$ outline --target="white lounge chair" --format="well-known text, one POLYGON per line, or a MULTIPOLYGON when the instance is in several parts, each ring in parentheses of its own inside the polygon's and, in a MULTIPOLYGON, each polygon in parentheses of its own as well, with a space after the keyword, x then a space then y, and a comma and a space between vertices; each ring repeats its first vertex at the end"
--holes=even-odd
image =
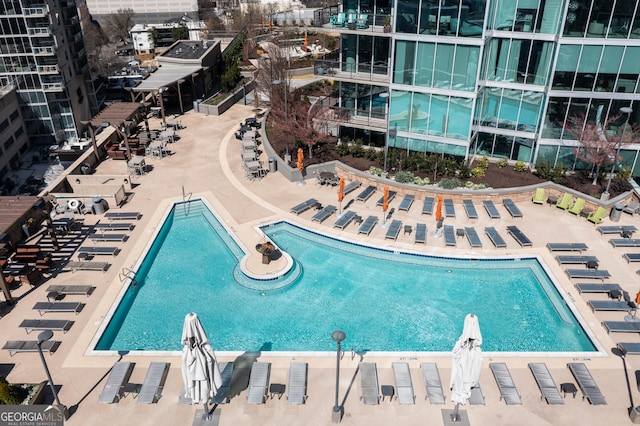
POLYGON ((288 393, 287 399, 289 404, 304 404, 307 397, 306 391, 307 387, 307 363, 301 362, 291 362, 289 374, 288 393))
POLYGON ((586 399, 593 405, 607 405, 606 401, 604 397, 585 364, 583 363, 568 363, 567 365, 576 380, 577 383, 583 393, 583 400, 586 399))
POLYGON ((559 405, 564 404, 564 400, 559 391, 545 363, 529 363, 528 365, 536 381, 541 392, 541 399, 545 399, 549 405, 559 405))
POLYGON ((428 398, 431 404, 445 404, 445 397, 439 373, 437 364, 432 362, 422 362, 420 366, 426 390, 426 399, 428 398))
POLYGON ((394 381, 396 389, 396 395, 397 399, 400 404, 415 404, 415 396, 413 388, 409 366, 409 364, 405 362, 392 362, 392 368, 394 377, 394 381))
POLYGON ((507 405, 523 404, 521 398, 517 390, 507 366, 506 363, 490 363, 489 366, 497 383, 500 393, 500 399, 503 399, 507 405))
POLYGON ((361 390, 361 400, 368 405, 378 405, 380 400, 376 363, 368 362, 359 362, 359 370, 361 390))
POLYGON ((250 404, 262 404, 266 402, 269 380, 271 363, 267 362, 257 362, 257 361, 252 364, 249 381, 248 389, 247 402, 250 404))
POLYGON ((232 378, 233 374, 234 366, 234 362, 222 362, 218 365, 221 375, 222 383, 216 395, 212 397, 211 402, 215 404, 225 404, 229 402, 229 395, 232 378))
POLYGON ((111 404, 119 401, 124 395, 124 389, 133 371, 136 363, 120 361, 114 364, 108 377, 102 392, 99 398, 98 402, 104 404, 111 404))
POLYGON ((160 398, 169 370, 170 364, 166 362, 151 362, 139 392, 138 397, 138 403, 145 403, 149 404, 157 402, 160 398))

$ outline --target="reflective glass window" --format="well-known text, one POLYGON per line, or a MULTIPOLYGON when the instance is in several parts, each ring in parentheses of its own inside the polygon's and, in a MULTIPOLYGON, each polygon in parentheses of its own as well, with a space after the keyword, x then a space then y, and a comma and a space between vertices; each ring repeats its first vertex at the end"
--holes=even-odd
POLYGON ((394 83, 412 85, 415 67, 415 42, 403 41, 398 40, 396 44, 394 66, 394 83))
POLYGON ((396 32, 401 33, 417 33, 418 25, 418 2, 414 0, 398 0, 397 4, 396 27, 396 32))
POLYGON ((418 48, 418 53, 416 61, 416 69, 415 84, 420 86, 431 87, 433 83, 433 64, 435 56, 435 43, 419 43, 418 48))

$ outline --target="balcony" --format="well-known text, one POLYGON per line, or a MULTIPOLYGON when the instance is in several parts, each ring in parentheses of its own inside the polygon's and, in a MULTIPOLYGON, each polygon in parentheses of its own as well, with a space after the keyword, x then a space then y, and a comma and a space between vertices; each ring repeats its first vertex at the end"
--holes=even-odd
POLYGON ((46 92, 60 92, 64 90, 64 84, 61 82, 57 82, 55 83, 43 83, 42 86, 42 90, 46 92))
POLYGON ((27 28, 28 35, 35 36, 50 36, 52 35, 52 31, 50 26, 43 26, 41 27, 35 27, 27 28))
POLYGON ((54 74, 59 73, 59 70, 58 65, 38 65, 37 68, 37 72, 41 74, 54 74))
POLYGON ((350 31, 379 33, 384 34, 390 33, 391 29, 391 23, 395 17, 389 14, 370 14, 362 13, 340 13, 330 16, 328 22, 321 22, 321 27, 328 29, 342 29, 350 31))
POLYGON ((28 17, 44 17, 49 13, 49 9, 48 5, 44 4, 43 5, 39 5, 31 7, 25 8, 23 8, 23 14, 28 17))
POLYGON ((33 54, 39 56, 52 56, 56 54, 56 48, 52 46, 45 46, 41 47, 33 47, 33 54))
POLYGON ((326 76, 330 78, 344 81, 365 82, 383 84, 389 84, 389 66, 385 64, 376 65, 368 64, 359 64, 342 62, 335 60, 323 60, 314 60, 314 74, 320 76, 326 76))

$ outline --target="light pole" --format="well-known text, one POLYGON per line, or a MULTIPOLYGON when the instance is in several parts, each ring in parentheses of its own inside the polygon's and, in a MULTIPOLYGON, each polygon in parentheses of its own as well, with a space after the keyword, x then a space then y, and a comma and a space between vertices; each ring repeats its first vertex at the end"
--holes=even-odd
POLYGON ((340 423, 344 412, 343 407, 339 403, 339 377, 340 365, 341 343, 346 337, 346 335, 342 330, 337 330, 332 333, 332 338, 337 344, 337 355, 336 378, 335 403, 332 412, 332 423, 340 423))
POLYGON ((622 132, 622 133, 618 141, 616 149, 616 155, 614 159, 608 179, 607 185, 605 191, 602 193, 601 198, 604 201, 608 200, 610 196, 609 191, 612 179, 615 169, 615 165, 620 152, 621 144, 623 140, 628 124, 630 116, 633 110, 629 107, 623 107, 619 109, 620 113, 628 115, 627 116, 622 132))
POLYGON ((162 125, 165 126, 166 124, 166 120, 165 115, 163 97, 163 93, 168 89, 164 87, 158 89, 160 106, 161 111, 162 125))
POLYGON ((287 131, 285 131, 285 162, 288 164, 291 160, 289 152, 288 141, 288 102, 287 100, 288 96, 287 94, 288 90, 286 80, 274 80, 271 82, 275 85, 279 85, 282 84, 284 88, 284 97, 285 115, 285 119, 286 127, 287 131))
POLYGON ((389 144, 389 137, 395 137, 397 133, 397 123, 393 129, 389 128, 390 121, 389 112, 389 100, 390 96, 389 92, 384 92, 379 94, 380 98, 387 99, 385 106, 386 131, 387 130, 385 138, 384 155, 382 178, 386 178, 388 173, 387 170, 388 148, 389 144))
POLYGON ((44 356, 42 350, 41 346, 43 342, 50 340, 53 336, 53 332, 50 330, 45 330, 40 333, 37 338, 37 345, 39 354, 48 379, 49 384, 53 394, 55 401, 57 405, 62 407, 64 411, 64 416, 66 420, 67 416, 67 408, 61 404, 56 391, 44 356))

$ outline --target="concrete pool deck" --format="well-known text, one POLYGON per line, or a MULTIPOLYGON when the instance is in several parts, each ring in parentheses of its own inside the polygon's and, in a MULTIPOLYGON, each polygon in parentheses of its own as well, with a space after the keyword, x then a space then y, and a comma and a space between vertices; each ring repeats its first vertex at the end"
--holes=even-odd
MULTIPOLYGON (((62 401, 73 412, 67 423, 73 425, 149 424, 192 425, 197 407, 177 403, 182 389, 180 357, 169 354, 157 356, 121 356, 136 364, 130 383, 142 383, 150 361, 169 361, 172 367, 158 404, 139 404, 132 394, 113 405, 97 404, 109 370, 119 356, 86 354, 87 349, 124 284, 122 274, 135 265, 171 201, 202 196, 216 209, 216 213, 249 250, 264 240, 255 227, 282 218, 325 233, 379 246, 434 254, 472 256, 539 255, 607 353, 580 359, 573 356, 486 355, 480 382, 487 403, 483 406, 464 407, 471 424, 569 425, 631 424, 627 410, 640 402, 634 372, 640 369, 640 357, 627 356, 626 362, 610 352, 618 341, 640 342, 637 335, 618 333, 608 335, 600 323, 605 320, 623 320, 624 312, 591 312, 585 301, 592 299, 606 299, 606 295, 579 295, 573 284, 587 280, 570 280, 545 245, 549 242, 586 242, 590 248, 585 254, 598 256, 601 268, 613 274, 607 282, 618 283, 633 296, 638 290, 635 264, 628 264, 621 255, 634 249, 613 248, 591 223, 551 206, 517 202, 525 217, 513 220, 500 205, 501 219, 490 219, 478 205, 479 220, 468 221, 461 204, 456 204, 457 218, 444 221, 451 226, 475 226, 483 243, 483 249, 471 249, 465 239, 458 239, 458 248, 444 248, 444 241, 429 235, 436 225, 433 216, 420 215, 421 205, 417 200, 408 213, 397 210, 398 198, 389 205, 396 208, 393 218, 414 225, 417 221, 428 224, 427 246, 413 244, 413 233, 405 236, 401 230, 397 241, 383 239, 386 231, 376 226, 370 236, 357 235, 358 226, 351 224, 343 231, 333 228, 334 217, 321 224, 311 221, 313 209, 297 216, 288 212, 291 207, 313 196, 323 204, 337 204, 336 188, 317 185, 311 180, 301 187, 272 172, 258 182, 245 179, 241 164, 240 147, 233 135, 239 122, 251 114, 252 107, 236 105, 221 117, 207 116, 189 112, 180 118, 186 128, 177 132, 181 139, 167 147, 173 152, 167 158, 148 158, 149 173, 132 177, 134 188, 121 211, 138 211, 143 214, 118 256, 95 259, 113 263, 107 272, 54 272, 46 282, 33 289, 22 287, 13 292, 19 302, 1 318, 4 340, 36 339, 37 332, 28 335, 18 326, 23 319, 39 317, 31 306, 46 299, 46 288, 52 284, 90 284, 96 287, 92 296, 67 296, 66 301, 79 301, 85 305, 79 314, 45 314, 44 319, 73 319, 74 325, 67 333, 55 332, 54 339, 62 342, 55 354, 45 356, 62 401), (527 366, 529 362, 546 362, 557 384, 575 381, 566 366, 568 362, 585 362, 607 400, 607 406, 592 406, 578 397, 567 396, 564 406, 550 406, 540 399, 540 392, 527 366), (524 404, 510 407, 499 399, 499 391, 487 364, 506 361, 524 404), (511 224, 518 226, 533 242, 533 248, 522 249, 504 230, 511 224), (483 233, 484 226, 496 226, 507 242, 507 249, 496 250, 483 233)), ((219 356, 219 361, 237 361, 229 404, 215 408, 220 411, 219 425, 329 425, 335 394, 335 353, 311 357, 246 353, 239 356, 219 356), (272 363, 270 383, 287 383, 290 360, 309 362, 308 400, 302 407, 288 404, 285 397, 256 406, 246 404, 246 387, 250 363, 255 358, 272 363)), ((451 356, 399 354, 376 358, 364 354, 364 360, 377 363, 380 385, 394 385, 391 362, 409 362, 417 404, 403 405, 385 400, 375 407, 362 404, 357 369, 361 356, 347 349, 341 362, 340 400, 344 401, 345 415, 342 425, 443 424, 442 409, 453 409, 448 388, 451 364, 451 356), (437 361, 447 400, 446 405, 432 405, 426 399, 419 364, 426 361, 437 361)), ((10 382, 39 382, 46 379, 37 353, 23 353, 10 357, 8 351, 0 351, 0 367, 10 382)), ((365 203, 357 202, 350 208, 362 216, 382 213, 375 205, 379 193, 365 203)), ((109 159, 98 167, 97 174, 126 173, 126 163, 109 159)), ((271 272, 277 264, 263 265, 258 254, 246 264, 256 272, 271 272)), ((637 216, 624 215, 619 224, 639 224, 637 216)), ((86 226, 105 219, 100 215, 83 217, 86 226)), ((215 350, 215 330, 207 330, 212 336, 215 350)), ((157 120, 151 120, 152 128, 160 126, 157 120)), ((345 197, 345 205, 357 192, 345 197)))

